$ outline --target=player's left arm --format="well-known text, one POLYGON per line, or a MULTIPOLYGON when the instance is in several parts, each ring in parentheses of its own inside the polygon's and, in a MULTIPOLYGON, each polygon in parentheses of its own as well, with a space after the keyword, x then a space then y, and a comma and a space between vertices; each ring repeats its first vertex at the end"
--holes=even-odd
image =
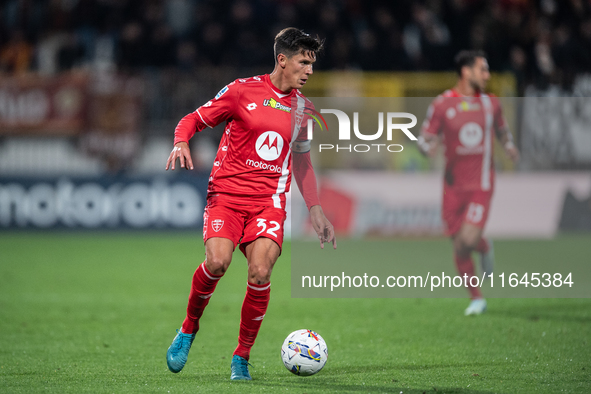
POLYGON ((312 225, 318 236, 321 248, 324 249, 324 243, 332 243, 334 249, 336 249, 337 245, 334 227, 326 217, 323 211, 318 197, 317 182, 310 158, 310 141, 295 141, 292 146, 293 170, 293 174, 299 189, 309 210, 312 225))
POLYGON ((509 158, 515 163, 519 160, 519 152, 513 140, 513 136, 509 129, 506 121, 502 113, 500 105, 497 105, 497 110, 495 114, 495 130, 496 136, 499 141, 504 148, 505 151, 509 158))
POLYGON ((310 208, 310 217, 312 225, 318 236, 320 242, 320 246, 323 250, 324 246, 324 243, 332 243, 333 249, 337 249, 337 243, 333 225, 329 221, 324 214, 321 205, 315 205, 310 208))

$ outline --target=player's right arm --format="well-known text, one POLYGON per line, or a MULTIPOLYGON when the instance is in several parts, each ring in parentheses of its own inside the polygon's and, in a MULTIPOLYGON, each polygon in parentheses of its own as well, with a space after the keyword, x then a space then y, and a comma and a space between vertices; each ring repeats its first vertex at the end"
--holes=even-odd
POLYGON ((213 128, 222 122, 232 117, 239 94, 239 88, 235 81, 220 90, 216 96, 193 112, 182 118, 175 129, 174 147, 169 156, 166 166, 166 171, 170 168, 174 171, 177 158, 180 162, 180 167, 192 170, 194 168, 188 143, 195 133, 203 130, 207 127, 213 128))
POLYGON ((439 143, 439 138, 438 136, 426 133, 422 133, 418 138, 417 144, 418 142, 419 151, 423 154, 430 157, 434 157, 438 147, 439 143))
POLYGON ((434 156, 437 150, 439 143, 439 135, 441 127, 440 105, 440 101, 444 98, 439 97, 429 106, 426 117, 422 125, 420 135, 418 139, 418 147, 420 152, 430 157, 434 156))
POLYGON ((192 160, 189 146, 187 142, 178 142, 174 147, 168 158, 166 166, 166 171, 170 168, 175 171, 175 164, 177 159, 179 159, 181 168, 185 168, 189 170, 193 170, 194 168, 192 160))

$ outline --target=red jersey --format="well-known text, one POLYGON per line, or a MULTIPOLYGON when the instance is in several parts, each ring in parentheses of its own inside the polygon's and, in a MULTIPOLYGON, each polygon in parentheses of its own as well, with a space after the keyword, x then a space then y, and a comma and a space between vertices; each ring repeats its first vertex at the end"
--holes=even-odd
POLYGON ((426 134, 441 135, 446 148, 445 153, 446 162, 445 179, 448 185, 460 190, 477 190, 488 191, 493 189, 494 181, 493 146, 495 131, 506 126, 499 101, 496 97, 481 93, 471 97, 462 96, 453 90, 448 90, 436 98, 429 108, 421 132, 426 134))
MULTIPOLYGON (((182 141, 186 142, 198 131, 226 122, 225 130, 218 149, 209 180, 207 198, 222 202, 268 206, 285 209, 285 193, 289 191, 291 180, 291 163, 292 141, 296 140, 305 122, 304 108, 312 104, 295 88, 289 93, 281 92, 272 83, 268 74, 244 79, 238 79, 221 89, 215 97, 192 113, 183 118, 175 130, 175 144, 182 141)), ((302 140, 306 139, 303 132, 302 140)))

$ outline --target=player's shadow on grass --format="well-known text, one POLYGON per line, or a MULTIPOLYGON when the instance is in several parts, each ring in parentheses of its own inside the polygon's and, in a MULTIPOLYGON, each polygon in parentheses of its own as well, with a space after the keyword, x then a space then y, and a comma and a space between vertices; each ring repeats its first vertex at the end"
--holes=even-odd
POLYGON ((330 370, 330 375, 350 375, 370 373, 381 373, 389 371, 405 370, 414 371, 439 369, 456 368, 470 368, 489 367, 492 362, 480 362, 476 363, 450 364, 411 364, 413 365, 405 364, 401 365, 397 364, 379 365, 354 366, 342 367, 335 367, 330 370))
MULTIPOLYGON (((291 392, 314 393, 333 393, 368 392, 417 394, 430 393, 492 394, 492 392, 467 388, 434 386, 417 389, 411 389, 405 386, 403 381, 398 380, 395 375, 396 370, 407 369, 417 369, 450 368, 446 365, 424 366, 385 366, 370 365, 344 368, 336 368, 330 371, 323 371, 314 377, 297 377, 283 371, 280 375, 272 374, 261 377, 254 376, 254 380, 249 382, 231 382, 227 373, 214 373, 208 374, 200 379, 195 374, 187 374, 173 377, 177 382, 177 388, 189 387, 198 383, 201 388, 207 388, 221 387, 231 383, 233 389, 240 388, 240 392, 248 393, 255 392, 278 392, 287 389, 291 392), (392 371, 392 377, 384 378, 382 382, 375 382, 375 376, 368 376, 368 384, 349 384, 339 382, 352 374, 363 373, 381 372, 386 369, 392 371)), ((490 365, 483 363, 477 364, 466 364, 462 366, 485 365, 490 365)))
POLYGON ((426 388, 416 389, 412 389, 404 386, 400 386, 400 382, 393 381, 380 384, 373 382, 367 385, 361 384, 350 384, 338 383, 334 377, 322 381, 319 376, 315 378, 295 377, 292 378, 283 380, 280 382, 271 382, 254 380, 248 383, 253 389, 254 386, 265 387, 278 391, 284 388, 289 389, 290 392, 320 393, 331 392, 339 393, 354 392, 369 392, 414 394, 433 393, 439 393, 486 394, 493 394, 489 391, 473 390, 468 388, 448 387, 435 386, 426 388))

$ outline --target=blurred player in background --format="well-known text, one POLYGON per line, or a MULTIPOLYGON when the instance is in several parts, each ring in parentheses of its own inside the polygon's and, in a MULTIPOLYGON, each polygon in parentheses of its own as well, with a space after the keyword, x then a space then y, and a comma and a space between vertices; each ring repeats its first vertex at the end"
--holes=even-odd
POLYGON ((304 108, 312 105, 299 91, 312 73, 313 64, 323 42, 295 28, 286 28, 276 36, 274 45, 275 67, 271 74, 236 80, 225 87, 212 99, 192 113, 182 118, 175 130, 175 144, 165 168, 174 170, 178 158, 181 167, 192 170, 193 166, 188 141, 197 132, 225 121, 226 125, 209 180, 203 232, 206 252, 206 259, 197 269, 193 277, 186 317, 167 353, 167 365, 172 372, 179 372, 185 365, 190 347, 199 328, 199 321, 219 280, 230 266, 233 252, 239 243, 248 263, 248 277, 245 298, 242 307, 238 344, 231 362, 231 380, 252 380, 247 367, 250 353, 266 312, 270 297, 270 278, 272 269, 281 252, 286 214, 286 193, 290 187, 292 169, 310 212, 311 223, 318 235, 321 247, 328 241, 336 248, 334 228, 326 218, 319 203, 316 182, 309 155, 310 143, 306 137, 304 108))
MULTIPOLYGON (((480 51, 462 51, 455 58, 456 67, 459 77, 456 85, 436 98, 429 108, 426 118, 422 126, 419 147, 423 153, 433 156, 440 142, 445 145, 445 157, 446 161, 442 213, 447 235, 451 237, 454 248, 454 258, 459 275, 470 277, 476 275, 471 252, 476 251, 480 256, 481 269, 487 276, 493 272, 494 259, 492 241, 483 237, 483 231, 489 212, 495 177, 493 158, 493 144, 495 135, 508 155, 515 163, 518 159, 519 154, 503 116, 501 107, 497 98, 484 92, 490 76, 486 55, 480 51)), ((477 315, 485 312, 487 304, 478 287, 468 286, 471 302, 465 311, 465 315, 477 315)))

